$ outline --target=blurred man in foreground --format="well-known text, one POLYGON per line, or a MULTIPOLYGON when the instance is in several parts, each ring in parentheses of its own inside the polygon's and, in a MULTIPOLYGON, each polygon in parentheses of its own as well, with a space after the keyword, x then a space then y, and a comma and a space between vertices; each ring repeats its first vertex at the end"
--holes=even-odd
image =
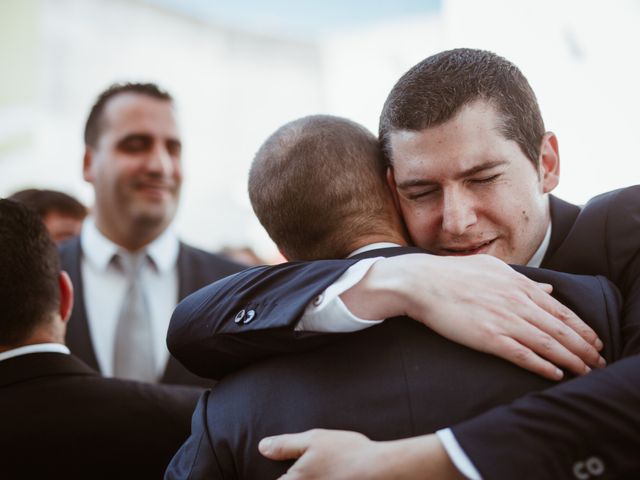
POLYGON ((189 417, 200 391, 196 388, 161 386, 104 378, 69 351, 64 340, 73 300, 73 290, 68 275, 61 269, 57 251, 38 215, 24 206, 9 200, 0 200, 0 308, 2 312, 0 323, 0 409, 2 465, 2 478, 66 478, 70 479, 103 478, 158 479, 175 450, 189 434, 189 417))

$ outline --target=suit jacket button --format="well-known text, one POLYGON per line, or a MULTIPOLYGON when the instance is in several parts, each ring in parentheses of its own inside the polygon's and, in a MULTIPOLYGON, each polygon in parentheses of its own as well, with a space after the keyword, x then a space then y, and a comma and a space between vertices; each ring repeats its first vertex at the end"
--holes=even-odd
POLYGON ((243 322, 244 324, 248 324, 249 323, 255 318, 255 314, 256 314, 255 310, 248 310, 246 313, 246 317, 243 322))
POLYGON ((237 324, 241 322, 245 316, 245 310, 243 309, 236 314, 234 321, 237 324))
POLYGON ((313 305, 317 307, 320 306, 324 299, 324 293, 320 293, 313 301, 313 305))
POLYGON ((599 457, 593 456, 586 460, 586 467, 590 474, 594 476, 598 476, 602 475, 605 471, 605 466, 603 461, 599 457))

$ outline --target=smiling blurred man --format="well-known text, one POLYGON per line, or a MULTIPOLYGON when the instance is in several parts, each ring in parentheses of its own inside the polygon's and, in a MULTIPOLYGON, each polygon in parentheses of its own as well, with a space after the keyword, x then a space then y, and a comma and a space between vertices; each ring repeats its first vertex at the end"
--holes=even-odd
POLYGON ((95 216, 96 226, 115 242, 132 251, 136 250, 152 241, 165 231, 176 213, 182 181, 181 142, 172 101, 168 94, 145 87, 147 90, 125 90, 106 99, 93 110, 87 123, 85 134, 84 179, 94 185, 96 199, 95 216))
POLYGON ((113 85, 99 96, 88 117, 85 128, 84 178, 93 185, 95 194, 93 214, 84 224, 81 235, 60 247, 63 265, 78 288, 78 302, 72 313, 67 339, 71 351, 105 375, 154 382, 186 384, 211 384, 187 372, 169 354, 165 345, 165 335, 171 313, 178 300, 208 283, 240 270, 242 266, 181 243, 169 227, 177 210, 182 179, 181 140, 172 97, 154 84, 113 85))

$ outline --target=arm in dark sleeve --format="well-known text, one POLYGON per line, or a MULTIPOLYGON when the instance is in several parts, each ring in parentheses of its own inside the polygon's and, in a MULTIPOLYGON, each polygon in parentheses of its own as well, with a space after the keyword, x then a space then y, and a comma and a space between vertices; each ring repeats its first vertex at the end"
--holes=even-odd
POLYGON ((606 368, 539 393, 527 396, 508 406, 497 408, 453 428, 453 432, 460 445, 484 478, 491 479, 536 479, 547 478, 560 479, 615 478, 635 472, 640 474, 640 456, 637 451, 640 446, 640 356, 636 355, 615 363, 606 368), (593 472, 602 470, 599 477, 593 472))
POLYGON ((309 303, 358 260, 325 260, 310 262, 292 262, 270 267, 254 267, 218 281, 190 295, 179 304, 173 314, 168 331, 167 343, 170 351, 182 364, 194 373, 209 378, 218 378, 267 356, 304 350, 321 344, 327 336, 293 331, 295 326, 309 303))
POLYGON ((608 193, 594 199, 595 203, 601 201, 608 205, 605 218, 607 233, 606 237, 607 267, 608 271, 606 276, 617 284, 624 298, 622 332, 624 343, 623 355, 630 355, 640 353, 640 186, 633 186, 608 193), (612 201, 606 202, 607 195, 612 197, 612 201))
POLYGON ((225 478, 218 464, 215 453, 210 440, 207 422, 207 404, 210 392, 206 390, 200 398, 193 414, 191 425, 191 434, 176 453, 169 464, 164 476, 164 480, 176 480, 221 479, 225 478))

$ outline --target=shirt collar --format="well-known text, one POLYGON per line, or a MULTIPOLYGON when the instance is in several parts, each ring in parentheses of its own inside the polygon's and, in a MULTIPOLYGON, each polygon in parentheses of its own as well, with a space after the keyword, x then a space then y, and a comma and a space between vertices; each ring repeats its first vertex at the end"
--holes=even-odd
POLYGON ((179 240, 172 230, 167 229, 157 238, 153 242, 147 246, 147 253, 154 263, 160 272, 164 273, 172 269, 176 265, 179 252, 179 240))
POLYGON ((40 344, 36 344, 24 346, 9 350, 0 353, 0 361, 19 356, 33 353, 52 352, 66 354, 70 354, 70 350, 64 345, 57 343, 44 343, 40 344))
MULTIPOLYGON (((121 247, 111 241, 100 232, 95 224, 93 217, 89 217, 83 224, 81 235, 81 242, 85 258, 95 266, 98 270, 106 270, 111 260, 121 247)), ((176 264, 179 251, 179 241, 176 235, 168 228, 158 237, 146 247, 147 253, 159 271, 163 273, 173 268, 176 264)))
POLYGON ((355 250, 348 255, 347 258, 353 257, 355 255, 365 252, 377 249, 393 247, 400 247, 401 245, 395 243, 389 242, 379 242, 375 243, 369 244, 355 250))
POLYGON ((526 266, 531 267, 540 267, 540 266, 549 246, 551 235, 551 223, 550 221, 544 238, 540 245, 532 257, 526 265, 526 266))

